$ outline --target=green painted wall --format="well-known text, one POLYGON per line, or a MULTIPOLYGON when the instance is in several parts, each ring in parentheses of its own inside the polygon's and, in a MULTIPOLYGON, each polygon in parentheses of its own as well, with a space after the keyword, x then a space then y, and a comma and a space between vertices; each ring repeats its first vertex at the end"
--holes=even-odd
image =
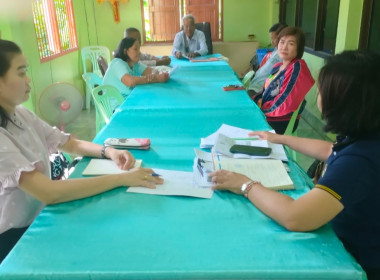
POLYGON ((318 109, 316 104, 317 96, 317 85, 316 85, 318 77, 319 72, 325 62, 322 58, 315 56, 305 52, 303 58, 306 62, 314 79, 316 82, 315 84, 309 92, 306 97, 307 103, 307 107, 311 113, 315 115, 316 117, 320 119, 320 113, 318 109))
MULTIPOLYGON (((338 53, 348 49, 357 49, 359 40, 360 26, 362 12, 363 0, 340 0, 339 17, 335 52, 338 53)), ((317 81, 318 75, 321 68, 324 64, 324 59, 308 53, 304 53, 304 58, 315 80, 317 81)), ((307 102, 307 110, 311 113, 318 119, 320 119, 320 113, 316 105, 317 89, 316 84, 309 92, 306 98, 307 102)))
POLYGON ((91 45, 106 45, 110 50, 114 50, 123 35, 124 29, 128 26, 135 26, 141 29, 142 25, 140 6, 140 0, 132 0, 125 4, 120 4, 120 23, 114 22, 112 6, 108 3, 99 4, 94 0, 77 0, 73 1, 76 26, 79 50, 67 54, 47 62, 41 63, 39 57, 32 16, 31 1, 22 0, 22 5, 16 7, 11 5, 2 6, 0 25, 1 34, 3 39, 13 40, 21 47, 29 63, 29 74, 32 80, 32 86, 31 99, 23 105, 38 113, 38 100, 40 96, 46 88, 53 83, 60 82, 67 82, 76 86, 83 96, 85 91, 84 83, 81 77, 83 70, 80 52, 80 47, 91 45))
MULTIPOLYGON (((273 3, 278 1, 246 0, 223 0, 223 26, 224 30, 223 37, 224 41, 249 41, 248 34, 256 34, 255 39, 265 46, 270 43, 268 30, 272 24, 278 20, 278 16, 272 17, 274 7, 278 8, 278 4, 273 3)), ((87 12, 89 15, 91 13, 94 18, 90 19, 89 28, 95 28, 96 32, 95 36, 91 36, 90 44, 97 44, 107 46, 110 50, 114 50, 122 37, 124 32, 125 28, 132 26, 142 30, 142 24, 141 5, 140 0, 130 0, 128 3, 120 5, 120 23, 115 23, 113 19, 113 14, 111 6, 107 2, 100 5, 94 1, 86 2, 87 12)), ((83 0, 78 0, 78 2, 83 2, 83 0)))
POLYGON ((278 17, 274 16, 274 6, 279 4, 274 4, 273 0, 269 1, 257 0, 223 0, 223 27, 224 33, 223 35, 224 41, 249 41, 248 34, 255 34, 255 40, 259 42, 261 46, 265 47, 270 43, 268 30, 275 21, 278 21, 278 17), (274 21, 273 18, 277 18, 274 21))
POLYGON ((0 19, 0 38, 5 39, 5 38, 12 39, 12 36, 11 27, 8 21, 6 21, 4 15, 2 15, 2 17, 0 19))
POLYGON ((363 0, 340 0, 340 9, 338 25, 337 40, 335 52, 338 53, 344 50, 353 49, 357 49, 359 40, 361 21, 362 16, 363 0))
POLYGON ((140 0, 130 0, 129 2, 124 4, 120 4, 119 11, 120 9, 120 23, 116 23, 114 20, 112 6, 108 3, 104 3, 100 6, 98 3, 94 3, 94 15, 96 23, 96 27, 98 39, 98 44, 101 45, 107 46, 111 51, 115 50, 118 44, 124 35, 124 30, 128 27, 135 27, 142 31, 142 22, 141 7, 140 0))
POLYGON ((31 78, 31 84, 32 88, 31 97, 24 105, 33 111, 39 113, 38 106, 38 101, 40 96, 47 87, 53 83, 60 82, 67 82, 73 84, 83 93, 83 83, 81 79, 79 66, 80 56, 78 51, 75 51, 47 62, 42 63, 40 62, 36 38, 34 28, 31 1, 23 1, 22 5, 18 6, 17 10, 11 8, 7 11, 3 10, 2 20, 8 24, 10 32, 4 34, 3 39, 7 39, 15 41, 21 47, 29 65, 28 73, 31 78))
MULTIPOLYGON (((81 77, 83 69, 79 50, 44 63, 40 63, 32 16, 31 1, 21 0, 21 5, 2 5, 0 27, 2 38, 12 40, 20 45, 29 62, 29 71, 32 81, 32 91, 31 98, 25 105, 30 109, 38 113, 38 100, 44 89, 53 83, 60 82, 67 82, 73 84, 84 94, 85 87, 81 77)), ((120 16, 120 24, 114 21, 112 6, 108 3, 99 4, 94 0, 75 0, 73 3, 79 48, 90 45, 102 45, 107 47, 112 51, 116 48, 123 35, 125 28, 132 26, 142 29, 141 0, 131 0, 119 6, 120 16)), ((224 32, 224 41, 249 41, 248 34, 256 34, 255 40, 259 41, 262 46, 267 46, 269 42, 268 28, 278 19, 278 0, 265 1, 261 0, 223 0, 224 32)))
MULTIPOLYGON (((80 51, 73 52, 45 63, 40 63, 38 54, 31 9, 30 1, 21 0, 23 5, 15 7, 2 7, 0 22, 1 38, 13 40, 21 46, 29 62, 33 89, 30 101, 26 102, 27 107, 33 110, 38 107, 37 102, 40 95, 47 86, 55 82, 68 82, 74 84, 83 94, 84 86, 81 76, 83 72, 81 60, 80 51)), ((105 45, 113 52, 121 38, 126 27, 133 26, 142 29, 141 6, 140 0, 131 0, 124 4, 120 4, 120 23, 114 22, 112 6, 108 3, 99 4, 94 0, 73 0, 79 48, 89 45, 105 45)), ((248 34, 256 34, 255 40, 259 41, 261 46, 267 46, 269 42, 268 28, 278 20, 279 8, 279 0, 223 0, 223 13, 224 41, 249 41, 248 34)), ((363 0, 341 0, 336 49, 336 53, 346 49, 355 49, 358 45, 363 0)), ((304 57, 313 75, 316 79, 324 60, 316 56, 305 53, 304 57)), ((320 113, 316 108, 315 103, 317 92, 315 85, 307 96, 308 110, 318 118, 320 113)))
MULTIPOLYGON (((13 26, 12 21, 9 20, 10 15, 12 15, 16 17, 21 20, 23 20, 25 11, 23 10, 17 11, 17 9, 13 6, 8 3, 5 5, 2 4, 2 8, 3 8, 0 12, 0 35, 1 39, 12 40, 14 40, 13 33, 13 26)), ((24 106, 29 109, 33 111, 34 111, 34 100, 32 96, 29 100, 24 103, 24 106)), ((29 73, 30 75, 30 70, 29 73)))

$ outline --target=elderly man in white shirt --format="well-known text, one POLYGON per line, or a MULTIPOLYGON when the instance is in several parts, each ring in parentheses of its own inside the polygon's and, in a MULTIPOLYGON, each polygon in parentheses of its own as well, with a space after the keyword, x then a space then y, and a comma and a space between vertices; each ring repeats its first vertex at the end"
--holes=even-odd
POLYGON ((173 46, 172 55, 178 58, 185 56, 189 58, 193 58, 199 56, 208 54, 208 50, 204 33, 201 31, 195 29, 195 20, 194 16, 190 15, 183 16, 183 30, 177 33, 174 40, 173 46))

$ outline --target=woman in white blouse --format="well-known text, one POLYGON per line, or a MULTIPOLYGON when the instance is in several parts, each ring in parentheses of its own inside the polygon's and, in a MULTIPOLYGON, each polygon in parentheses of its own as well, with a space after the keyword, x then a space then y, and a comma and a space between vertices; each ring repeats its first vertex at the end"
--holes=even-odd
POLYGON ((126 173, 81 179, 73 179, 61 181, 54 181, 50 179, 50 170, 49 153, 58 150, 74 154, 92 157, 100 157, 112 159, 121 169, 126 170, 134 166, 135 160, 131 153, 125 150, 118 150, 108 147, 101 146, 90 142, 79 140, 52 127, 40 119, 36 115, 20 105, 28 99, 30 94, 30 79, 27 74, 27 62, 19 47, 15 43, 5 40, 0 40, 0 178, 0 263, 41 210, 45 204, 54 204, 78 199, 94 195, 121 186, 142 186, 155 189, 156 184, 162 184, 163 180, 152 175, 154 170, 143 168, 134 169, 126 173))

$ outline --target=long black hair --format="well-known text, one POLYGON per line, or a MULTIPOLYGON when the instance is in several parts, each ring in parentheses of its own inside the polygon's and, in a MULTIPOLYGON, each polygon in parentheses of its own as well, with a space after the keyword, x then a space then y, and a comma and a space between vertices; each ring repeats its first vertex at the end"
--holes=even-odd
POLYGON ((135 38, 130 37, 126 37, 121 40, 117 48, 114 52, 114 56, 115 58, 119 58, 127 62, 130 60, 130 59, 127 54, 125 54, 124 50, 128 50, 131 46, 132 47, 136 40, 135 38))
MULTIPOLYGON (((11 66, 11 62, 14 56, 18 54, 21 54, 21 50, 19 46, 14 43, 14 42, 6 40, 1 40, 0 38, 0 78, 4 77, 10 68, 11 66)), ((0 127, 6 128, 7 127, 8 121, 11 121, 9 116, 8 114, 0 104, 0 127)))

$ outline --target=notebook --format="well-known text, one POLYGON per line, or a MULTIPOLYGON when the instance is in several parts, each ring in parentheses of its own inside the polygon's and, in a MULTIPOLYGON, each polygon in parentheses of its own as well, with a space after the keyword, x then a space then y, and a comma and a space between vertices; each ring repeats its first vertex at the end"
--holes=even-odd
POLYGON ((294 189, 294 185, 287 172, 281 160, 271 159, 241 159, 231 158, 224 156, 218 155, 213 153, 213 162, 215 170, 219 170, 222 169, 243 174, 250 178, 252 180, 258 181, 262 183, 262 185, 270 189, 277 190, 285 190, 294 189))

